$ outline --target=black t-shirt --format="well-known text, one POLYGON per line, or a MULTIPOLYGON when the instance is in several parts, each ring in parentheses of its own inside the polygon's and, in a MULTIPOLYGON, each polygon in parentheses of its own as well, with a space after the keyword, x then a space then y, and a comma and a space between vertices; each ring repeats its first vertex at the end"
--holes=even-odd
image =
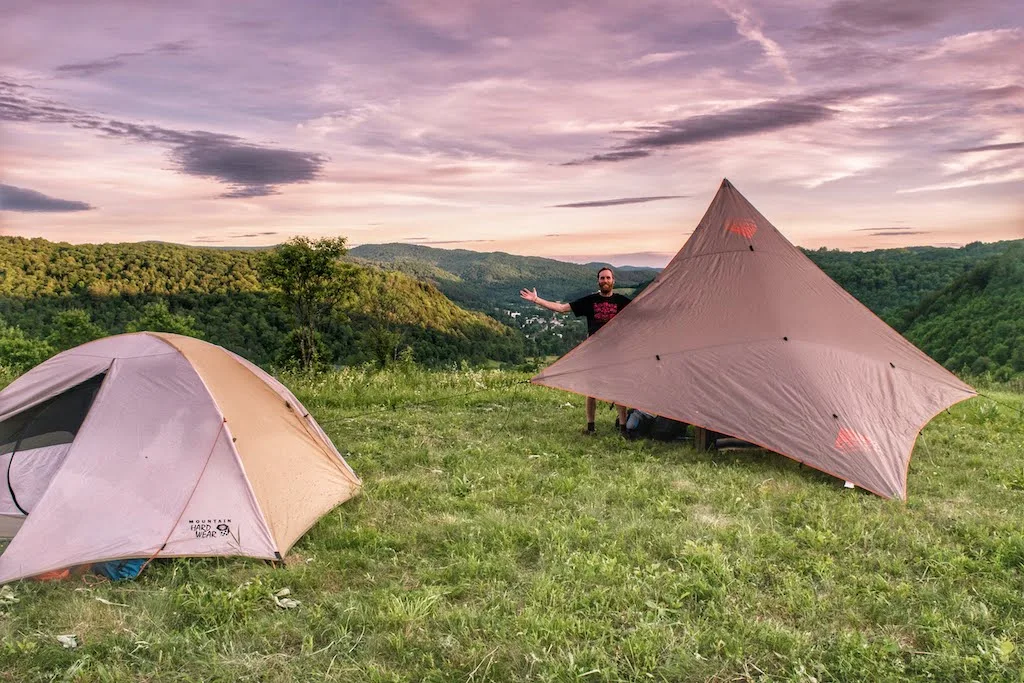
POLYGON ((621 294, 614 293, 609 296, 603 296, 599 293, 593 293, 570 303, 571 311, 578 317, 587 317, 588 336, 592 335, 617 314, 632 300, 621 294))

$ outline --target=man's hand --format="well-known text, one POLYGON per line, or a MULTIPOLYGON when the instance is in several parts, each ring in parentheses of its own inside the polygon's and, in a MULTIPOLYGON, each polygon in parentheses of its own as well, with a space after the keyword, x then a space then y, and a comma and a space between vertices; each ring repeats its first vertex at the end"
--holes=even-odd
POLYGON ((521 289, 520 295, 522 298, 530 302, 535 303, 537 302, 538 296, 536 289, 535 288, 531 290, 525 289, 521 289))

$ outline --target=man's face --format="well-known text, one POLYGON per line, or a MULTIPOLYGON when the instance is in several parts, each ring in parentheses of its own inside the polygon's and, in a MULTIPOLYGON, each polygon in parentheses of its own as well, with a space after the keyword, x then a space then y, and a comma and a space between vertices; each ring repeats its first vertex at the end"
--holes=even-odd
POLYGON ((614 287, 614 278, 613 273, 609 270, 603 270, 599 273, 598 280, 599 289, 602 294, 610 294, 614 287))

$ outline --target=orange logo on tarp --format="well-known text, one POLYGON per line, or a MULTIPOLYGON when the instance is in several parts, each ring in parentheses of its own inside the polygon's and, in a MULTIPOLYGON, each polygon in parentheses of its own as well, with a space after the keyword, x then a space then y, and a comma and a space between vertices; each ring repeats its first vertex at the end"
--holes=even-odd
POLYGON ((839 429, 834 445, 837 450, 847 453, 866 450, 872 446, 871 441, 865 436, 853 430, 844 427, 839 429))
POLYGON ((751 239, 757 231, 757 226, 752 220, 746 219, 734 221, 729 224, 727 228, 728 231, 738 234, 748 239, 751 239))

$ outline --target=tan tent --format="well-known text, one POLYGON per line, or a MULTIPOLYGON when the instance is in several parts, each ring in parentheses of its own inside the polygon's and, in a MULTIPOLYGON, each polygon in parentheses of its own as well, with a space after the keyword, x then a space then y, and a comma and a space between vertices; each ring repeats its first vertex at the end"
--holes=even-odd
POLYGON ((975 395, 975 391, 904 339, 823 273, 725 180, 699 225, 673 260, 635 301, 598 332, 533 378, 533 382, 611 401, 743 439, 856 484, 881 496, 905 498, 907 469, 918 432, 933 416, 955 403, 975 395))
POLYGON ((303 406, 282 384, 248 361, 220 347, 190 337, 148 332, 107 337, 60 353, 25 374, 0 392, 0 472, 6 472, 6 486, 0 486, 0 537, 14 537, 0 559, 0 583, 76 565, 120 559, 165 556, 239 555, 271 559, 282 557, 319 517, 358 492, 361 482, 303 406))

